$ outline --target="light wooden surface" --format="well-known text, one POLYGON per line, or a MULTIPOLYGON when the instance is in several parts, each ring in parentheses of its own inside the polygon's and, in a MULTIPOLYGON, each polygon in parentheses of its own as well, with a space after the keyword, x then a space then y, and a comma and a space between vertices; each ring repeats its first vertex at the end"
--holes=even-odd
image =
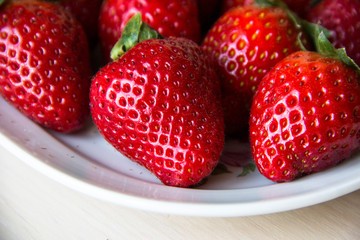
POLYGON ((233 218, 206 218, 165 215, 147 212, 115 205, 95 199, 74 191, 44 176, 22 162, 2 147, 0 147, 0 240, 82 240, 155 239, 159 240, 186 239, 222 239, 239 239, 244 240, 251 239, 289 239, 293 240, 302 239, 330 240, 349 239, 353 240, 360 239, 360 191, 355 192, 331 201, 306 208, 280 213, 260 216, 233 218))

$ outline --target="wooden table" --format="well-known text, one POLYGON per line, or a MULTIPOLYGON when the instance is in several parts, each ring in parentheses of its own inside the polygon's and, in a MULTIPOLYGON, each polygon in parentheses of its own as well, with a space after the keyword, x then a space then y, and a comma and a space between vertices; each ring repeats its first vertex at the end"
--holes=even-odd
POLYGON ((0 146, 0 240, 7 240, 92 240, 155 239, 159 240, 186 239, 239 239, 243 240, 252 239, 302 239, 317 239, 335 240, 349 239, 353 240, 360 239, 360 190, 334 200, 306 208, 281 213, 258 216, 231 218, 211 218, 189 217, 159 214, 132 209, 101 201, 75 191, 56 182, 41 174, 22 162, 5 149, 0 146))

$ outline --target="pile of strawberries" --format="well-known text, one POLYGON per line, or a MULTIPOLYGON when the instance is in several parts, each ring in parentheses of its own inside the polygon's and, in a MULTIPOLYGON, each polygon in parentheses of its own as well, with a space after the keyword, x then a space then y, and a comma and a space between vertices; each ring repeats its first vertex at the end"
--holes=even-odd
POLYGON ((252 156, 260 173, 275 182, 284 182, 334 166, 354 154, 360 147, 360 76, 360 0, 352 0, 287 1, 269 0, 87 0, 42 1, 38 0, 4 0, 0 8, 0 95, 33 121, 47 128, 69 134, 82 128, 90 117, 106 140, 124 155, 148 169, 166 185, 185 187, 194 186, 211 174, 218 164, 227 138, 246 138, 250 141, 252 156), (93 54, 100 48, 101 57, 93 54))

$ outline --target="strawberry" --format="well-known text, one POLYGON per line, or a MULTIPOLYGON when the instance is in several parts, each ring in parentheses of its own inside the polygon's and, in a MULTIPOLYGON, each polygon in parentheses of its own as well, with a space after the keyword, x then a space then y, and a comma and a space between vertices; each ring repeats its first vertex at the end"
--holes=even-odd
MULTIPOLYGON (((330 54, 304 51, 300 51, 292 54, 281 61, 263 78, 255 95, 251 110, 250 125, 250 140, 253 157, 260 172, 266 177, 276 182, 286 182, 301 176, 321 171, 335 165, 348 158, 359 149, 360 127, 360 101, 359 68, 356 70, 338 59, 335 59, 335 51, 330 54)), ((327 49, 331 44, 327 42, 327 49)), ((324 34, 319 35, 324 39, 324 34)), ((349 58, 348 63, 353 63, 349 58)), ((344 52, 342 48, 342 56, 344 52)))
MULTIPOLYGON (((97 127, 106 140, 124 155, 148 169, 158 177, 164 184, 174 186, 187 187, 198 183, 212 172, 217 164, 224 144, 224 130, 220 99, 219 80, 213 68, 212 64, 198 45, 189 39, 177 37, 171 37, 163 39, 142 39, 143 32, 154 31, 141 21, 141 16, 136 14, 125 27, 120 40, 114 47, 113 53, 119 50, 121 57, 105 65, 93 78, 90 93, 91 113, 97 127), (127 45, 129 39, 135 39, 131 44, 127 45)), ((113 54, 115 59, 118 54, 113 54)))
POLYGON ((329 36, 329 40, 333 43, 336 48, 340 48, 345 47, 348 55, 358 64, 360 64, 360 0, 323 0, 312 8, 308 13, 307 20, 321 25, 327 29, 331 31, 331 35, 329 36))
POLYGON ((57 131, 68 132, 74 131, 82 127, 89 115, 89 102, 88 98, 90 75, 90 63, 86 36, 81 26, 72 15, 56 4, 46 2, 26 0, 22 1, 8 1, 0 7, 0 92, 3 97, 31 119, 44 126, 57 131))
POLYGON ((103 0, 75 0, 77 1, 71 0, 59 0, 59 4, 63 6, 67 10, 71 12, 82 25, 86 34, 91 45, 95 45, 97 38, 98 34, 96 26, 97 26, 100 9, 103 0))
POLYGON ((110 51, 121 35, 122 30, 127 21, 137 12, 141 13, 144 21, 160 33, 163 37, 175 36, 188 38, 196 42, 200 42, 200 28, 198 16, 197 2, 193 0, 182 0, 178 1, 164 0, 144 0, 140 1, 114 0, 105 0, 100 11, 99 22, 99 32, 102 48, 102 50, 105 60, 109 61, 110 59, 109 55, 110 51))
MULTIPOLYGON (((305 35, 301 29, 297 27, 286 12, 286 11, 278 7, 265 7, 253 4, 254 5, 234 8, 226 13, 218 20, 205 37, 202 47, 216 63, 217 70, 221 79, 224 99, 231 95, 232 101, 223 100, 224 106, 224 116, 231 116, 225 118, 226 133, 230 135, 235 134, 247 128, 247 125, 252 98, 257 86, 264 75, 280 60, 291 53, 301 49, 298 38, 300 34, 305 35), (238 111, 234 111, 238 106, 245 108, 238 111), (227 103, 234 104, 228 107, 227 103)), ((303 36, 303 41, 306 41, 303 36)))

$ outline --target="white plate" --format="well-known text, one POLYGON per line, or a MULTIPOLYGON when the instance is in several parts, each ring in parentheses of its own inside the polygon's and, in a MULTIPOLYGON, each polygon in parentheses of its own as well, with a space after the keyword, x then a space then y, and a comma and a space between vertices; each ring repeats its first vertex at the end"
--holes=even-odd
MULTIPOLYGON (((84 130, 75 134, 67 135, 45 130, 22 115, 0 97, 0 143, 23 161, 49 177, 73 189, 99 199, 129 207, 162 213, 195 216, 220 217, 246 216, 272 213, 290 210, 317 204, 347 194, 360 188, 360 155, 355 156, 339 165, 326 171, 301 178, 289 183, 275 184, 266 179, 256 171, 244 177, 237 177, 242 172, 242 168, 228 167, 231 172, 209 177, 207 182, 200 187, 187 189, 164 186, 151 174, 145 169, 132 162, 113 149, 99 134, 95 126, 90 122, 84 130)), ((245 145, 237 145, 233 143, 231 147, 243 151, 245 145)))

